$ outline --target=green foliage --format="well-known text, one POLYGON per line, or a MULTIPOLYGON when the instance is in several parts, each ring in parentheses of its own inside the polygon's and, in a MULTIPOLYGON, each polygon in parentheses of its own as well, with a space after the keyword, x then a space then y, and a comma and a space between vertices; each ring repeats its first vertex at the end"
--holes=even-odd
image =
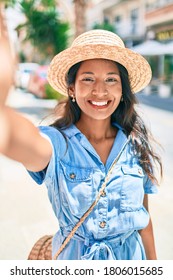
POLYGON ((6 7, 7 6, 14 6, 15 5, 17 1, 15 0, 1 0, 0 2, 4 3, 6 7))
POLYGON ((26 57, 23 51, 20 51, 18 55, 19 55, 19 60, 22 64, 23 63, 26 61, 26 57))
POLYGON ((100 24, 99 23, 95 23, 93 27, 93 29, 100 29, 107 30, 113 32, 115 32, 115 29, 113 25, 107 22, 104 22, 100 24))
POLYGON ((55 9, 56 5, 56 2, 58 1, 54 0, 41 0, 41 4, 46 7, 54 7, 55 9))
POLYGON ((46 56, 53 56, 63 50, 67 47, 67 41, 68 39, 67 32, 69 28, 69 23, 60 21, 58 12, 56 9, 55 0, 46 0, 38 1, 43 5, 39 6, 37 0, 20 0, 21 11, 25 14, 26 18, 26 22, 20 25, 16 28, 19 32, 24 29, 26 30, 26 37, 24 41, 29 40, 33 46, 37 48, 40 52, 46 56))
POLYGON ((0 0, 0 2, 6 3, 10 5, 19 4, 21 4, 23 2, 30 2, 34 5, 38 5, 38 4, 43 6, 46 7, 56 7, 56 0, 38 0, 40 1, 36 0, 24 0, 26 1, 18 0, 0 0))
POLYGON ((55 99, 59 101, 64 98, 64 96, 51 87, 50 84, 46 83, 45 86, 45 92, 47 97, 45 98, 50 99, 55 99))

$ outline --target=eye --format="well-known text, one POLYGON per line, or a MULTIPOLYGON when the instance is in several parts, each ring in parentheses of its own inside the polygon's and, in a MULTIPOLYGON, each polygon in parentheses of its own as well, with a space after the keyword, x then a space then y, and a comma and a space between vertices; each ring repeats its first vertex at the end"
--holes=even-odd
POLYGON ((108 77, 106 80, 107 83, 116 83, 118 80, 116 78, 112 77, 108 77))
POLYGON ((94 82, 94 79, 90 77, 85 77, 81 79, 83 80, 81 81, 88 82, 94 82))

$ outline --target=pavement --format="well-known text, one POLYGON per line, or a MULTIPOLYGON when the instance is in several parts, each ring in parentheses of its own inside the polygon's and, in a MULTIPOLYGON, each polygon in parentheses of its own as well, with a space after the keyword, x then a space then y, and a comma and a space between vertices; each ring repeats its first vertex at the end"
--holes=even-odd
MULTIPOLYGON (((45 185, 38 186, 28 175, 24 167, 19 163, 0 155, 0 201, 1 205, 0 210, 0 260, 23 260, 27 259, 28 253, 35 242, 42 236, 46 234, 54 234, 57 230, 59 226, 57 221, 54 215, 49 201, 47 195, 47 191, 45 185)), ((169 260, 173 259, 173 245, 172 241, 173 231, 173 175, 172 171, 173 157, 172 139, 171 137, 173 129, 173 115, 170 111, 162 110, 150 106, 142 105, 142 109, 146 118, 152 120, 153 128, 156 135, 166 148, 166 152, 163 159, 166 163, 166 175, 159 189, 159 194, 150 196, 150 211, 152 215, 158 258, 161 260, 169 260), (166 128, 164 134, 162 128, 166 128)), ((45 124, 49 119, 45 118, 48 114, 50 118, 56 101, 48 100, 41 100, 34 97, 30 94, 19 91, 15 91, 10 94, 8 98, 7 103, 19 111, 32 121, 35 125, 39 125, 42 119, 45 124)))
POLYGON ((153 94, 147 95, 141 92, 138 96, 137 95, 139 102, 143 103, 143 104, 157 108, 168 111, 173 112, 173 96, 164 98, 157 95, 158 94, 153 94))

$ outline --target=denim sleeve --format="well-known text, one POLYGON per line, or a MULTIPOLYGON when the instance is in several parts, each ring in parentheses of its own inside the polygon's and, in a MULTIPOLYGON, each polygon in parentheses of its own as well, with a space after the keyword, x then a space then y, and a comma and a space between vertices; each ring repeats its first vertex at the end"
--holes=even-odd
POLYGON ((36 183, 40 185, 44 182, 45 184, 47 181, 48 185, 51 180, 52 182, 55 176, 55 171, 57 167, 57 163, 59 160, 64 149, 63 149, 65 145, 63 144, 65 141, 64 137, 57 129, 47 126, 40 126, 39 129, 41 134, 49 140, 52 146, 52 155, 50 161, 48 165, 45 169, 38 172, 35 172, 27 170, 29 174, 36 183))
POLYGON ((149 178, 147 175, 145 175, 144 180, 144 190, 145 194, 154 194, 158 193, 158 189, 156 185, 154 184, 153 183, 149 178))

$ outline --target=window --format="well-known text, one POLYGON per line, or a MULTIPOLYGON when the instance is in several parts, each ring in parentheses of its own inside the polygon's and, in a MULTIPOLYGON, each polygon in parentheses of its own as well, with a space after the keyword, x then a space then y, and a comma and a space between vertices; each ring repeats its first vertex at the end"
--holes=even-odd
POLYGON ((117 17, 116 15, 114 21, 115 25, 115 29, 118 34, 121 34, 122 30, 122 16, 121 15, 117 15, 117 17))
POLYGON ((140 9, 136 8, 132 10, 131 9, 130 16, 131 32, 132 34, 136 34, 138 30, 139 13, 139 10, 140 9))

